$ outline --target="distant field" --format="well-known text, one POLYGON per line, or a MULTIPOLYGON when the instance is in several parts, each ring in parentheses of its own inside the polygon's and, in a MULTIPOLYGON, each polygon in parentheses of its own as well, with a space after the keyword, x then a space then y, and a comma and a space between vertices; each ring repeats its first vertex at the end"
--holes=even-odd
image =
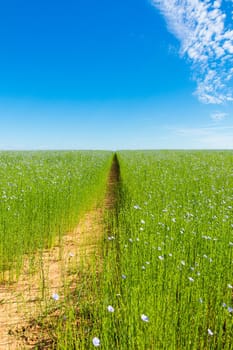
POLYGON ((33 254, 35 250, 51 246, 56 236, 64 234, 68 230, 73 229, 82 214, 94 204, 103 198, 112 156, 112 152, 79 152, 75 151, 51 152, 0 152, 0 275, 4 279, 4 272, 12 269, 12 277, 19 272, 24 254, 33 254))
MULTIPOLYGON (((53 341, 52 349, 89 349, 97 347, 107 350, 145 350, 232 349, 233 323, 233 151, 121 151, 116 153, 121 176, 115 196, 115 209, 106 210, 104 217, 105 225, 101 247, 101 268, 77 271, 77 285, 72 296, 66 295, 62 302, 57 301, 57 306, 61 311, 52 324, 50 334, 53 341)), ((1 186, 0 227, 1 241, 1 271, 3 278, 5 269, 19 265, 24 253, 30 254, 38 248, 52 245, 55 236, 74 226, 77 219, 96 201, 103 202, 109 171, 114 156, 111 152, 37 152, 33 153, 0 153, 1 186), (13 254, 17 246, 17 254, 13 254)))

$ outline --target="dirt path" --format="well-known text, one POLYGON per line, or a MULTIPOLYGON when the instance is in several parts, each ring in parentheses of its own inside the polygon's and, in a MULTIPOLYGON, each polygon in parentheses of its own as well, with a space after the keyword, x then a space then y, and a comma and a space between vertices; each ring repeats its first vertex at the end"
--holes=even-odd
POLYGON ((60 292, 66 288, 67 293, 72 292, 77 282, 77 271, 79 266, 87 266, 92 258, 100 259, 100 252, 98 248, 98 244, 101 240, 103 235, 103 213, 105 209, 110 210, 114 208, 115 204, 115 194, 117 182, 119 181, 119 164, 115 156, 109 176, 104 204, 102 208, 95 209, 89 212, 83 217, 74 231, 63 236, 62 240, 58 242, 54 247, 35 256, 33 264, 26 260, 24 267, 18 282, 8 285, 0 285, 0 350, 33 349, 36 341, 35 335, 25 334, 25 339, 22 341, 22 330, 26 329, 28 324, 29 320, 37 318, 47 308, 55 303, 56 293, 61 298, 60 292))
POLYGON ((119 184, 120 180, 120 169, 118 160, 116 154, 113 159, 113 161, 111 169, 109 176, 107 190, 107 194, 105 198, 105 208, 109 210, 110 210, 114 209, 116 205, 116 201, 117 197, 116 194, 117 188, 119 184))

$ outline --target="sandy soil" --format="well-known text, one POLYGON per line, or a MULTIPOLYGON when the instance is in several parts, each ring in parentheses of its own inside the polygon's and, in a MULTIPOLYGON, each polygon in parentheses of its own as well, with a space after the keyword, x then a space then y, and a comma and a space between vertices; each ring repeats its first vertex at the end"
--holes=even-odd
POLYGON ((82 219, 76 229, 72 232, 67 234, 63 237, 62 241, 51 249, 44 251, 36 256, 33 264, 34 268, 26 259, 24 268, 18 281, 10 285, 0 285, 0 349, 9 350, 17 349, 32 348, 36 339, 33 335, 31 340, 25 339, 26 343, 23 345, 21 337, 22 330, 27 327, 29 320, 35 318, 40 312, 46 308, 48 300, 51 304, 56 302, 53 298, 53 294, 58 294, 61 299, 60 291, 64 289, 64 285, 72 291, 77 281, 76 276, 71 272, 77 269, 78 264, 86 264, 88 267, 88 259, 93 258, 93 255, 98 253, 97 246, 103 232, 102 225, 103 225, 102 218, 103 215, 101 209, 96 209, 86 214, 82 219))

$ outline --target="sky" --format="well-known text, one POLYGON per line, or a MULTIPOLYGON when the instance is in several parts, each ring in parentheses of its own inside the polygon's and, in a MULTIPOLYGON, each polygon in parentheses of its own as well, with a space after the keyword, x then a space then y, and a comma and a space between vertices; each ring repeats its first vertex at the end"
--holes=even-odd
POLYGON ((8 0, 1 3, 0 20, 0 150, 91 149, 233 149, 233 0, 87 0, 20 0, 8 0))

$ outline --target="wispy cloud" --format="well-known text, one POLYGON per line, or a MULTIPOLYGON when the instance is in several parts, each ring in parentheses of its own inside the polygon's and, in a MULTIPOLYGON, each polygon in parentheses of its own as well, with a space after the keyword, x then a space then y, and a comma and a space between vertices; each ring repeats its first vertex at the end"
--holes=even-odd
POLYGON ((218 127, 217 126, 209 127, 191 128, 193 127, 175 128, 173 129, 173 133, 180 138, 185 140, 186 139, 195 146, 194 148, 222 149, 233 149, 233 126, 218 127))
POLYGON ((169 31, 173 33, 180 42, 181 47, 180 50, 181 56, 185 57, 192 63, 193 77, 197 84, 197 88, 195 93, 200 101, 204 103, 221 104, 228 101, 233 101, 233 26, 232 19, 233 1, 223 8, 222 0, 151 0, 153 5, 162 13, 166 20, 169 31))
POLYGON ((214 112, 216 113, 212 113, 210 117, 211 117, 211 119, 217 122, 224 120, 227 116, 229 114, 222 112, 214 112))

